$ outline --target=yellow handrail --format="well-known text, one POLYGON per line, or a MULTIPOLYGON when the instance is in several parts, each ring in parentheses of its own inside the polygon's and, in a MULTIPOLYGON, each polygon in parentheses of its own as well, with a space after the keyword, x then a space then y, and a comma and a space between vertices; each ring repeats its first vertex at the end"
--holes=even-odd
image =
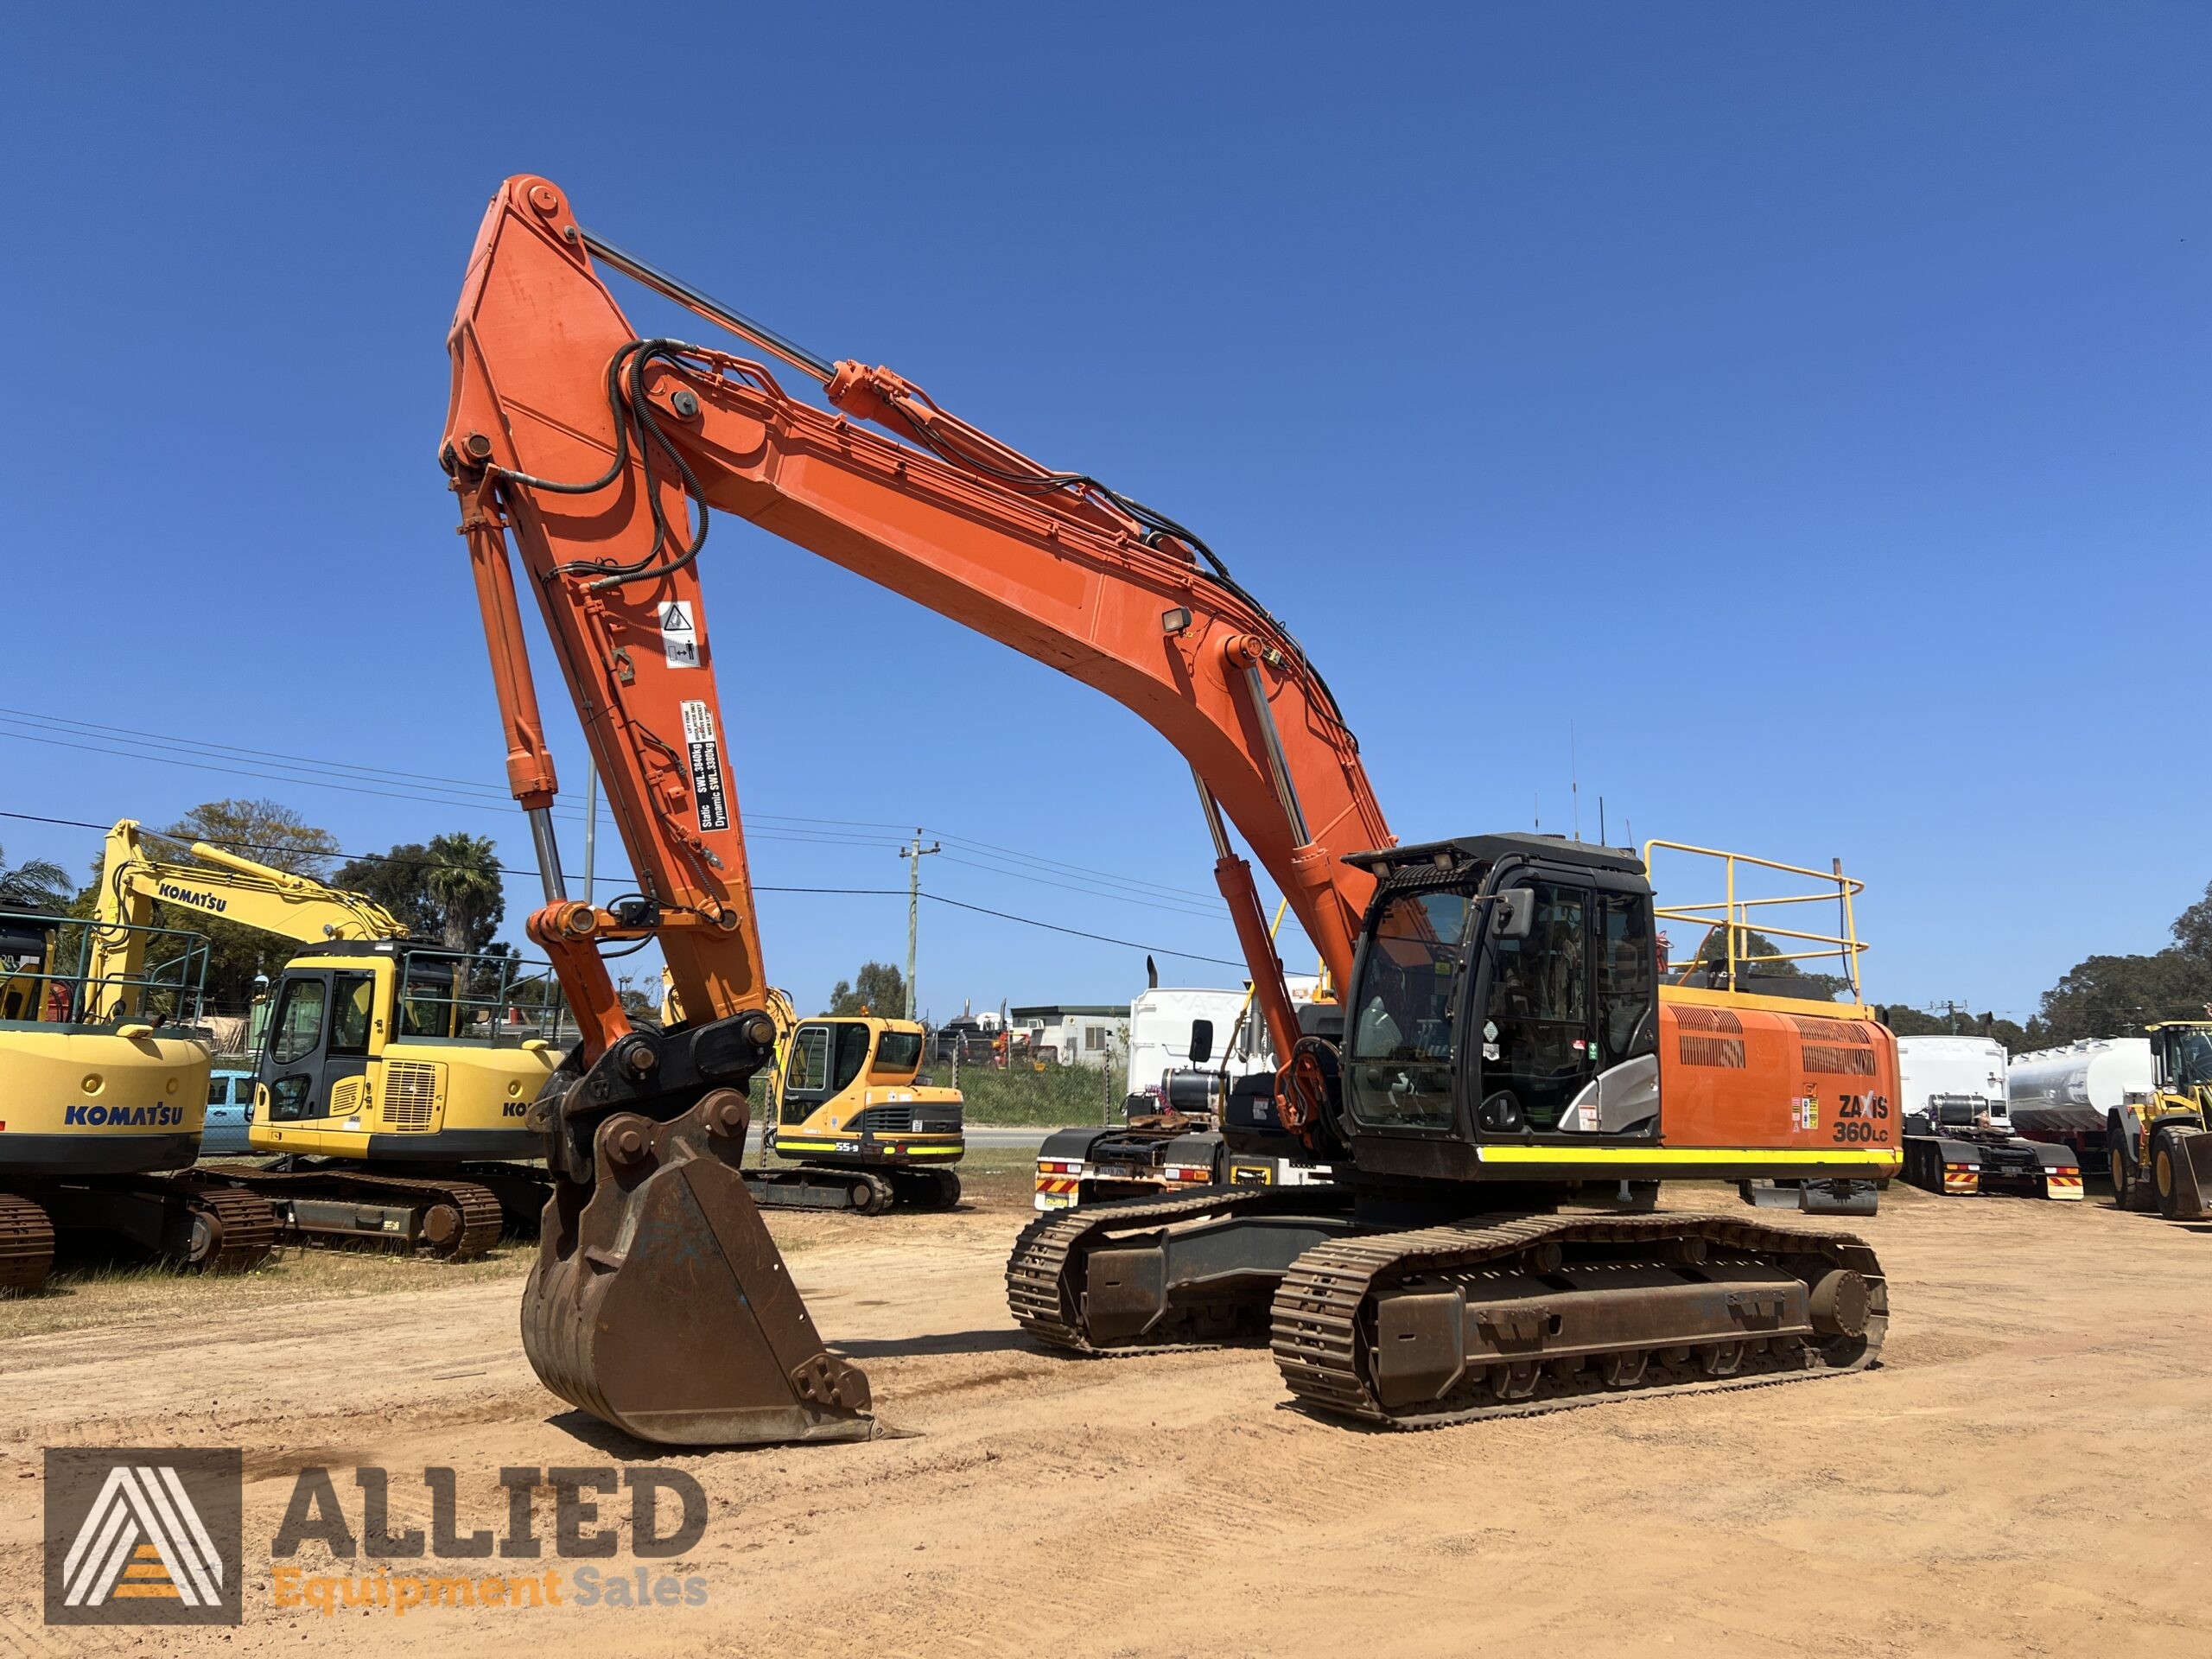
POLYGON ((1723 936, 1728 989, 1737 988, 1738 966, 1763 963, 1794 963, 1833 957, 1840 961, 1854 1001, 1862 1000, 1857 957, 1868 947, 1856 937, 1854 900, 1866 884, 1845 874, 1838 860, 1827 872, 1768 859, 1656 838, 1644 843, 1643 855, 1647 872, 1652 868, 1654 853, 1661 849, 1721 861, 1725 897, 1721 900, 1678 905, 1654 905, 1654 914, 1660 918, 1703 925, 1707 930, 1683 968, 1686 974, 1701 960, 1715 931, 1723 936), (1830 903, 1840 905, 1841 933, 1833 934, 1764 922, 1753 928, 1751 912, 1763 907, 1830 903), (1738 898, 1737 868, 1739 864, 1812 879, 1823 886, 1821 891, 1772 897, 1738 898), (1802 950, 1751 951, 1745 936, 1755 932, 1764 938, 1801 942, 1821 948, 1802 950))

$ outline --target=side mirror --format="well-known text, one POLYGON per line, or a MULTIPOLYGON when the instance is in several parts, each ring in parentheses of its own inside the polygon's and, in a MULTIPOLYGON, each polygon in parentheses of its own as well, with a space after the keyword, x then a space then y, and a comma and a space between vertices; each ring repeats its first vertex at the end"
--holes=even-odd
POLYGON ((1535 906, 1535 894, 1533 888, 1521 887, 1503 890, 1493 895, 1494 914, 1492 926, 1493 936, 1501 938, 1521 939, 1529 937, 1532 930, 1535 906))
POLYGON ((1212 1057, 1214 1029, 1211 1020, 1202 1018, 1192 1020, 1189 1046, 1189 1062, 1195 1066, 1205 1065, 1212 1057))

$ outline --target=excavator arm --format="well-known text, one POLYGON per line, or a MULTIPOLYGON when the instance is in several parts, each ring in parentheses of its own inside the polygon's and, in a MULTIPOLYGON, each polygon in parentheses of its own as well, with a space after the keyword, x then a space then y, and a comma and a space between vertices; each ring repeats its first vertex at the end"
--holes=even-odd
MULTIPOLYGON (((1298 645, 1190 531, 1086 475, 1051 471, 951 415, 891 371, 823 360, 585 232, 557 186, 528 175, 503 184, 483 219, 448 339, 453 384, 441 459, 459 499, 505 735, 510 785, 531 822, 547 901, 527 923, 560 974, 582 1039, 535 1109, 558 1179, 523 1318, 526 1348, 542 1379, 563 1395, 642 1437, 688 1442, 853 1437, 868 1432, 865 1376, 823 1347, 735 1172, 751 1114, 744 1092, 776 1043, 730 762, 769 743, 762 725, 724 713, 696 563, 715 513, 734 514, 1105 692, 1155 728, 1190 763, 1217 854, 1217 874, 1278 1056, 1291 1057, 1299 1030, 1249 866, 1230 848, 1232 823, 1282 892, 1338 984, 1345 984, 1372 878, 1343 856, 1394 842, 1339 709, 1298 645), (558 787, 526 658, 516 566, 537 602, 639 881, 639 897, 605 910, 567 898, 549 808, 558 787), (821 384, 828 410, 790 395, 764 363, 712 347, 639 336, 601 280, 600 265, 619 269, 821 384), (611 987, 601 945, 657 937, 683 1023, 654 1033, 632 1028, 611 987)), ((1282 1090, 1285 1123, 1313 1133, 1313 1114, 1282 1090)))
POLYGON ((265 865, 204 842, 193 844, 194 865, 156 860, 144 848, 139 823, 129 819, 118 822, 106 836, 87 978, 95 988, 136 986, 142 974, 146 931, 156 900, 303 943, 407 938, 406 925, 367 896, 332 888, 313 880, 265 865))

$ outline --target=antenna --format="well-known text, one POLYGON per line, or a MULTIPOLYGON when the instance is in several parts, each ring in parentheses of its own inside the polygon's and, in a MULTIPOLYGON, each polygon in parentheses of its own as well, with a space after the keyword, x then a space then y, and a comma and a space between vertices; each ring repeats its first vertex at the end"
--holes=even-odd
POLYGON ((1579 810, 1579 765, 1576 755, 1575 724, 1570 720, 1570 768, 1572 817, 1573 837, 1577 843, 1580 842, 1579 810))
POLYGON ((1606 837, 1605 799, 1601 793, 1598 798, 1600 819, 1600 846, 1607 844, 1606 837))
POLYGON ((1541 832, 1541 811, 1540 793, 1532 792, 1532 805, 1533 830, 1537 832, 1541 832))

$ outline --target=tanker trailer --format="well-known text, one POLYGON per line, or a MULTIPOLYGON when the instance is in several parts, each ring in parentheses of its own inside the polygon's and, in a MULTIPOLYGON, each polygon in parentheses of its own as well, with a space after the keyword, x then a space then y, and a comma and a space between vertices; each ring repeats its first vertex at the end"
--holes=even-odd
POLYGON ((2063 1047, 2030 1052, 2012 1057, 2007 1079, 2010 1114, 2015 1131, 2031 1139, 2071 1146, 2085 1167, 2102 1167, 2106 1160, 2105 1132, 2112 1114, 2133 1102, 2139 1106, 2151 1097, 2154 1087, 2149 1039, 2136 1036, 2077 1041, 2063 1047))

